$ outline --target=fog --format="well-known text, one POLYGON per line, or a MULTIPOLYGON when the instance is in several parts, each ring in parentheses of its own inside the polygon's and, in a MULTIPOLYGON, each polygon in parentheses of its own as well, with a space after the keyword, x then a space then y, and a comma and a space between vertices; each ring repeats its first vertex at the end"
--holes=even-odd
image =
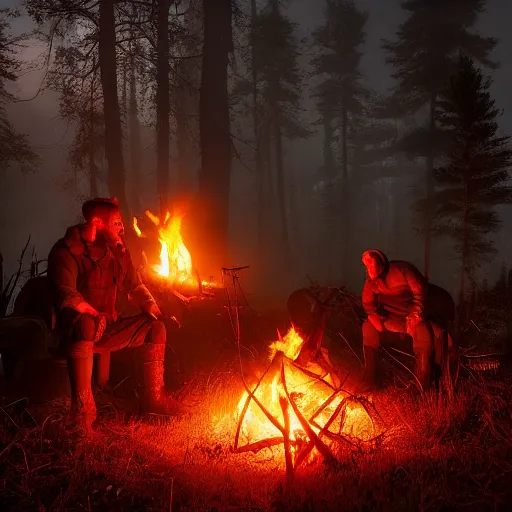
MULTIPOLYGON (((68 122, 59 118, 57 94, 47 91, 37 94, 43 75, 40 70, 23 74, 14 90, 20 99, 25 100, 8 106, 9 115, 19 131, 28 134, 34 149, 41 157, 41 164, 34 174, 21 175, 15 167, 0 176, 0 249, 4 257, 5 273, 8 277, 15 269, 20 252, 29 236, 39 258, 45 258, 51 246, 64 232, 67 226, 76 222, 80 216, 80 201, 69 187, 64 187, 70 176, 66 147, 71 141, 73 128, 68 122)), ((298 268, 293 281, 295 287, 307 281, 306 275, 320 279, 322 254, 316 250, 314 237, 318 221, 310 209, 317 198, 313 178, 322 160, 321 130, 307 140, 286 144, 287 167, 298 182, 308 183, 308 187, 302 188, 299 198, 300 219, 295 247, 298 268)), ((396 190, 391 182, 374 185, 379 187, 377 204, 362 207, 357 213, 358 237, 351 249, 353 261, 350 287, 356 289, 362 281, 363 273, 359 259, 361 249, 377 246, 388 252, 391 258, 408 259, 423 268, 423 244, 420 236, 416 234, 408 215, 404 220, 400 246, 394 246, 385 229, 391 224, 393 212, 388 207, 396 190)), ((501 41, 493 57, 500 62, 501 68, 491 73, 494 80, 492 92, 498 106, 505 110, 500 125, 505 133, 512 134, 512 34, 509 29, 509 21, 512 17, 512 3, 507 0, 489 0, 486 14, 482 16, 479 26, 483 34, 497 37, 501 41)), ((393 85, 380 43, 383 37, 392 37, 401 19, 398 2, 391 0, 359 0, 358 4, 369 11, 370 17, 367 26, 367 41, 363 66, 370 85, 380 93, 393 85)), ((252 195, 254 175, 234 160, 233 171, 232 216, 232 257, 228 265, 258 264, 252 253, 252 242, 255 238, 255 218, 247 209, 247 198, 252 195)), ((456 285, 459 267, 446 241, 435 241, 431 279, 453 291, 456 285)), ((512 214, 509 207, 502 207, 503 228, 496 236, 498 252, 492 261, 481 269, 480 277, 493 281, 499 274, 503 264, 512 265, 509 235, 512 224, 512 214)), ((289 15, 298 24, 301 37, 306 36, 322 22, 322 2, 314 0, 295 0, 289 2, 289 15)), ((151 134, 147 134, 144 166, 146 178, 143 200, 151 207, 156 202, 151 142, 151 134)), ((307 118, 312 123, 317 116, 307 87, 304 92, 304 106, 307 118)), ((42 52, 44 48, 32 47, 23 51, 23 60, 28 63, 42 52)), ((403 184, 398 193, 412 193, 414 184, 421 176, 411 176, 410 183, 403 184)), ((30 21, 23 19, 17 21, 13 28, 21 32, 30 28, 30 21)), ((0 0, 0 7, 13 6, 17 3, 0 0)), ((278 290, 269 283, 269 291, 278 290)), ((365 190, 357 192, 364 199, 365 190)))

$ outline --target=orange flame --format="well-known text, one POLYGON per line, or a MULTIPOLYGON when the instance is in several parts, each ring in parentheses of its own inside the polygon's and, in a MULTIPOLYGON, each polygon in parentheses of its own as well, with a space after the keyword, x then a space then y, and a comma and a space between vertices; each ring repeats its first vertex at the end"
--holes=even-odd
POLYGON ((290 359, 294 360, 298 357, 304 342, 302 338, 292 326, 289 330, 287 334, 282 339, 278 330, 279 338, 281 338, 270 345, 270 359, 272 360, 278 351, 283 352, 285 356, 290 359))
MULTIPOLYGON (((294 365, 293 361, 299 354, 304 342, 300 335, 292 327, 284 337, 270 344, 270 358, 273 359, 278 352, 282 352, 284 356, 286 386, 302 414, 309 420, 328 399, 333 393, 333 389, 327 383, 329 379, 324 377, 324 382, 313 379, 294 365)), ((255 402, 251 400, 243 421, 241 431, 243 437, 247 443, 251 443, 281 435, 255 402)), ((342 425, 339 418, 328 429, 333 431, 337 429, 346 435, 350 435, 363 439, 370 439, 373 434, 373 425, 369 417, 362 407, 354 403, 348 403, 346 409, 342 425)), ((283 426, 283 417, 279 399, 286 396, 280 377, 280 369, 276 369, 274 374, 266 376, 256 391, 255 396, 283 426)), ((322 412, 310 423, 313 430, 318 434, 323 426, 327 423, 337 407, 348 394, 340 392, 322 412)), ((299 420, 291 407, 289 409, 290 418, 289 439, 294 441, 305 437, 305 433, 299 420)), ((238 404, 235 417, 240 418, 249 393, 244 392, 238 404)), ((316 373, 313 368, 311 372, 316 373)))
MULTIPOLYGON (((194 270, 190 253, 184 243, 181 233, 181 228, 182 216, 178 215, 171 216, 167 211, 163 223, 158 217, 148 210, 144 213, 158 228, 158 238, 161 245, 159 263, 152 265, 152 269, 160 276, 167 279, 172 283, 197 285, 197 279, 194 270)), ((144 236, 137 224, 137 219, 133 218, 133 226, 135 231, 140 238, 144 236)), ((202 285, 211 285, 213 284, 203 280, 202 285)))

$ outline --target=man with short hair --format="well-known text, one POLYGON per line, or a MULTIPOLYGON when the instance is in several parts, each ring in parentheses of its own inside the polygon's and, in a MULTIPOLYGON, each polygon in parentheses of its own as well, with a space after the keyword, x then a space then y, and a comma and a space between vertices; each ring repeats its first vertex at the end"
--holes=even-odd
POLYGON ((85 202, 82 209, 85 223, 68 228, 64 237, 53 246, 48 257, 48 273, 56 314, 57 327, 62 334, 62 343, 67 360, 71 391, 71 417, 80 430, 89 431, 96 416, 96 408, 91 387, 93 364, 93 352, 103 349, 108 352, 128 347, 132 348, 139 347, 144 369, 144 392, 142 406, 144 412, 169 415, 186 412, 186 408, 170 396, 164 386, 164 360, 166 345, 166 330, 159 307, 135 269, 128 251, 123 242, 124 226, 117 200, 98 198, 85 202), (116 296, 120 285, 140 309, 142 314, 126 318, 118 319, 116 308, 116 296))
POLYGON ((447 305, 446 317, 453 301, 446 291, 428 283, 426 279, 414 265, 406 261, 390 261, 380 250, 372 249, 363 253, 362 261, 366 268, 367 273, 362 294, 362 303, 368 317, 362 326, 365 364, 364 380, 368 387, 374 387, 376 383, 376 368, 379 349, 383 333, 406 333, 412 337, 415 360, 415 373, 424 391, 430 386, 432 375, 432 363, 435 355, 436 362, 442 365, 442 330, 438 323, 434 321, 431 307, 427 307, 427 300, 431 290, 436 293, 439 289, 443 294, 441 298, 447 305))

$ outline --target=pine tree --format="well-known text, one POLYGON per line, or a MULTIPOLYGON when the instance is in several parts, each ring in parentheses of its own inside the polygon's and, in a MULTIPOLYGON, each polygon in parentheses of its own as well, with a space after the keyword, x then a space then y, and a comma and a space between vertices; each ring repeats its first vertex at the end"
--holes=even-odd
POLYGON ((466 281, 475 282, 475 271, 486 256, 493 252, 493 241, 487 236, 499 230, 500 221, 494 206, 512 202, 512 188, 509 184, 512 155, 509 137, 498 135, 497 119, 500 113, 489 93, 491 79, 485 76, 468 56, 460 56, 458 70, 440 96, 439 111, 436 117, 445 137, 449 138, 451 146, 446 165, 436 171, 437 182, 442 188, 435 193, 436 213, 439 218, 438 232, 449 234, 454 241, 461 260, 461 271, 459 299, 464 300, 466 281))
POLYGON ((299 43, 295 34, 295 26, 284 14, 277 0, 269 0, 265 8, 258 15, 257 32, 253 34, 253 64, 259 72, 258 81, 259 98, 264 114, 260 120, 262 128, 260 147, 262 154, 262 165, 275 169, 275 180, 279 212, 282 253, 287 264, 291 264, 291 249, 287 208, 288 198, 286 192, 285 164, 283 142, 285 138, 290 140, 307 137, 310 133, 302 124, 300 118, 303 77, 298 63, 299 43))
POLYGON ((300 43, 296 35, 296 26, 286 15, 281 3, 276 0, 265 0, 260 10, 257 0, 250 0, 247 5, 247 13, 239 13, 240 22, 234 24, 238 31, 234 33, 240 40, 237 46, 237 56, 245 68, 241 74, 237 73, 236 80, 231 91, 230 100, 237 113, 234 123, 243 138, 254 148, 255 187, 257 198, 257 253, 262 266, 271 270, 280 270, 283 263, 289 266, 294 261, 291 257, 292 233, 297 230, 292 219, 294 204, 293 188, 298 186, 286 161, 285 141, 308 137, 311 133, 301 121, 303 74, 298 62, 300 50, 300 43), (235 123, 241 119, 245 119, 246 123, 235 123))
POLYGON ((436 159, 443 151, 442 139, 436 134, 435 112, 438 95, 451 75, 456 71, 458 52, 463 51, 486 66, 493 68, 497 65, 488 58, 497 43, 495 39, 483 37, 471 30, 478 21, 479 14, 483 12, 487 0, 403 0, 401 6, 408 14, 407 20, 398 28, 396 41, 385 41, 383 46, 388 54, 387 62, 395 68, 394 77, 397 83, 389 102, 387 116, 396 117, 415 114, 427 109, 427 124, 405 141, 403 148, 425 159, 425 199, 422 204, 423 227, 425 236, 425 273, 427 277, 429 273, 432 229, 432 197, 434 189, 433 171, 436 159))
POLYGON ((203 0, 204 28, 203 53, 199 109, 200 117, 200 136, 202 165, 199 175, 200 216, 201 230, 205 246, 209 248, 209 254, 203 256, 201 268, 211 270, 211 275, 216 273, 229 259, 229 205, 231 174, 231 142, 228 85, 228 75, 229 55, 233 52, 232 29, 232 0, 224 0, 213 3, 208 0, 203 0))
POLYGON ((363 113, 370 94, 363 82, 360 68, 362 55, 361 48, 364 44, 366 35, 364 30, 368 17, 367 13, 358 9, 352 0, 326 0, 324 25, 313 32, 313 40, 319 51, 312 61, 314 72, 323 78, 313 94, 318 98, 317 106, 324 129, 324 168, 325 178, 332 183, 327 189, 328 218, 326 222, 327 238, 332 242, 332 237, 336 236, 334 232, 333 219, 338 217, 341 221, 341 268, 347 278, 348 249, 351 245, 351 235, 348 222, 350 209, 350 183, 349 166, 353 167, 353 147, 359 131, 360 117, 363 113), (335 163, 332 152, 336 131, 338 136, 337 148, 341 166, 340 197, 335 197, 338 192, 332 185, 335 163), (337 203, 341 205, 341 211, 337 212, 332 211, 337 203))
POLYGON ((74 39, 75 44, 67 46, 59 46, 56 50, 52 68, 48 73, 46 86, 59 93, 59 112, 61 117, 73 123, 75 130, 74 136, 69 149, 69 161, 73 175, 72 182, 76 191, 81 198, 98 196, 100 185, 100 171, 104 158, 104 146, 103 141, 104 135, 102 98, 97 61, 97 54, 94 50, 98 42, 93 38, 85 41, 81 39, 74 39), (88 186, 86 191, 82 191, 78 183, 79 173, 87 177, 88 186))
POLYGON ((15 48, 14 40, 9 37, 9 30, 10 28, 9 19, 13 14, 7 9, 0 9, 0 159, 1 163, 0 170, 6 170, 14 164, 18 165, 22 171, 27 171, 32 170, 37 162, 37 158, 31 149, 27 139, 25 135, 18 133, 7 117, 5 109, 5 104, 10 102, 14 99, 13 95, 9 93, 6 87, 6 82, 11 82, 16 80, 16 74, 19 69, 19 63, 14 56, 15 48))

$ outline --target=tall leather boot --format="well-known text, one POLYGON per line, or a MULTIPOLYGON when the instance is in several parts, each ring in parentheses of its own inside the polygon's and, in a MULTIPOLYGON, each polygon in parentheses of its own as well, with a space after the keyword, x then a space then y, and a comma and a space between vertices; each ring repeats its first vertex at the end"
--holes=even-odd
POLYGON ((109 380, 110 372, 110 352, 103 352, 95 355, 95 366, 96 368, 95 381, 98 387, 103 391, 108 389, 107 385, 109 380))
POLYGON ((430 387, 432 382, 432 351, 423 350, 421 351, 415 351, 415 374, 421 385, 423 391, 427 391, 430 387))
POLYGON ((158 344, 148 343, 142 348, 143 354, 143 366, 144 392, 142 404, 142 412, 171 416, 192 413, 192 408, 183 404, 171 396, 165 388, 164 381, 164 370, 165 344, 158 344))
POLYGON ((377 379, 377 372, 378 350, 372 347, 364 345, 363 347, 364 357, 364 371, 362 385, 362 391, 370 391, 376 389, 378 384, 377 379))
POLYGON ((86 341, 74 342, 68 354, 67 362, 68 372, 70 381, 71 395, 71 402, 70 419, 73 426, 79 431, 84 434, 89 434, 92 430, 92 424, 96 418, 96 407, 92 391, 91 383, 93 368, 93 342, 86 341))

